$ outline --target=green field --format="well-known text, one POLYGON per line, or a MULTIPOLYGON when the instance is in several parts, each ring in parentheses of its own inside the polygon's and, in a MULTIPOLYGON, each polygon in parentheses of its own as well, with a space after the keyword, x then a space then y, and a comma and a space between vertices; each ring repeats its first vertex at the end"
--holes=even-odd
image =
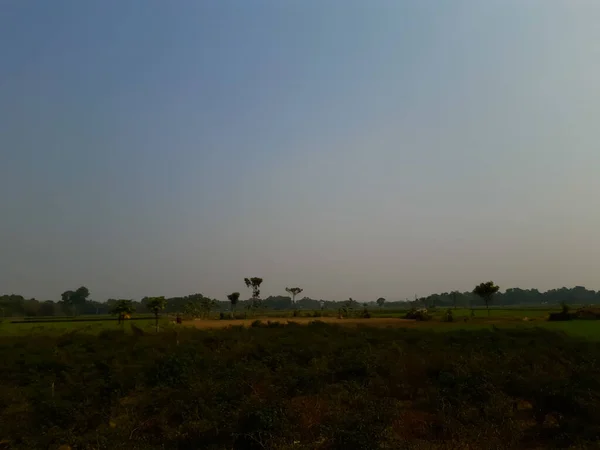
POLYGON ((304 326, 266 323, 260 326, 207 330, 164 324, 157 335, 150 320, 142 333, 131 334, 131 323, 97 322, 90 324, 3 324, 0 342, 0 446, 9 449, 95 449, 100 450, 231 449, 314 450, 357 449, 449 449, 596 448, 600 438, 600 345, 587 338, 597 336, 597 321, 562 323, 503 322, 500 327, 482 320, 465 323, 427 322, 389 327, 325 325, 319 322, 304 326))
MULTIPOLYGON (((410 327, 425 331, 445 332, 461 330, 480 330, 498 328, 504 329, 508 328, 527 329, 538 327, 567 334, 573 336, 600 341, 600 321, 589 321, 577 320, 565 322, 547 322, 549 312, 557 312, 558 308, 493 308, 488 312, 482 308, 477 308, 473 317, 470 309, 459 309, 453 310, 454 322, 448 324, 442 320, 446 309, 432 310, 432 320, 415 324, 410 327)), ((124 324, 119 325, 113 317, 107 316, 105 321, 84 322, 85 317, 78 317, 77 321, 69 322, 29 323, 11 323, 7 319, 0 323, 0 336, 59 334, 77 330, 84 333, 97 334, 104 330, 125 330, 127 334, 131 332, 131 322, 126 320, 124 324)), ((265 311, 257 315, 249 316, 249 319, 258 318, 275 321, 278 319, 293 320, 293 311, 265 311)), ((384 310, 371 310, 372 318, 401 318, 405 316, 406 310, 384 310)), ((145 320, 137 320, 133 322, 138 327, 149 332, 154 331, 154 317, 150 315, 144 315, 145 320)), ((160 328, 174 327, 167 318, 161 318, 160 328)), ((322 315, 328 317, 337 317, 337 311, 323 311, 322 315)), ((299 317, 313 316, 314 311, 299 311, 299 317)), ((364 320, 364 325, 376 325, 377 321, 364 320)), ((212 314, 211 319, 218 320, 218 314, 212 314)), ((402 322, 398 322, 398 327, 407 326, 402 322)), ((89 316, 90 319, 98 316, 89 316)))

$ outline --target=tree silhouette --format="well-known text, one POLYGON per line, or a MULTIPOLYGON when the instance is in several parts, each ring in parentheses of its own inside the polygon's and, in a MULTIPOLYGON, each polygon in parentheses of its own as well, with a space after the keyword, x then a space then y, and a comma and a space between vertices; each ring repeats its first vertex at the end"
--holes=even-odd
POLYGON ((381 309, 384 305, 386 301, 386 299, 382 297, 381 297, 379 298, 378 298, 376 302, 381 309))
POLYGON ((227 297, 231 304, 231 311, 232 315, 233 315, 235 308, 239 300, 240 294, 239 292, 234 292, 228 295, 227 296, 227 297))
POLYGON ((165 309, 167 305, 167 300, 166 302, 164 295, 159 297, 153 297, 149 298, 146 304, 147 308, 155 314, 155 321, 156 331, 158 334, 159 328, 158 322, 159 320, 159 313, 165 309))
POLYGON ((120 324, 124 320, 125 316, 130 315, 135 311, 135 307, 132 300, 118 300, 114 307, 111 310, 111 314, 118 315, 118 323, 120 324))
POLYGON ((460 292, 455 290, 450 293, 450 295, 453 301, 454 309, 457 309, 457 299, 460 294, 460 292))
POLYGON ((252 307, 256 309, 260 304, 260 286, 264 279, 257 277, 250 278, 244 278, 245 285, 252 290, 252 294, 251 303, 252 307))
POLYGON ((294 308, 296 307, 295 298, 296 296, 302 292, 303 292, 303 289, 299 287, 295 287, 291 288, 286 287, 285 290, 292 295, 292 304, 294 308))
POLYGON ((491 303, 493 297, 499 290, 499 286, 495 285, 493 281, 487 281, 489 282, 482 283, 478 285, 474 288, 473 293, 474 294, 482 298, 485 302, 488 313, 488 317, 490 314, 489 307, 489 303, 491 303))
POLYGON ((89 290, 83 286, 74 291, 69 290, 62 293, 61 296, 62 303, 68 308, 70 309, 74 316, 77 314, 77 307, 85 304, 86 301, 90 294, 89 290))

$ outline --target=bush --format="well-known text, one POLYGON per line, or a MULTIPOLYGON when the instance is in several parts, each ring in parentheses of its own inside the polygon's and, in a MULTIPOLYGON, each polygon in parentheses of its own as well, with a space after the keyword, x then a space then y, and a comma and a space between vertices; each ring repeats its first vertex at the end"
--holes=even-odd
POLYGON ((406 313, 404 318, 409 319, 411 319, 419 321, 427 321, 431 319, 431 317, 428 313, 428 310, 423 308, 424 309, 415 309, 413 308, 406 313))
POLYGON ((258 319, 256 320, 255 320, 251 323, 251 327, 262 327, 263 325, 262 321, 258 319))
POLYGON ((0 348, 0 448, 23 449, 55 449, 63 445, 76 449, 174 450, 179 449, 405 449, 478 448, 501 449, 536 448, 597 448, 600 432, 600 346, 543 329, 469 330, 441 333, 420 329, 335 326, 314 321, 308 326, 282 326, 270 321, 254 328, 233 327, 219 330, 178 329, 177 339, 171 332, 149 333, 135 338, 119 329, 100 337, 89 334, 2 336, 0 348))
POLYGON ((555 313, 551 313, 549 314, 548 321, 569 321, 573 319, 574 315, 569 313, 570 308, 569 307, 565 302, 562 302, 561 305, 562 309, 561 312, 555 313))

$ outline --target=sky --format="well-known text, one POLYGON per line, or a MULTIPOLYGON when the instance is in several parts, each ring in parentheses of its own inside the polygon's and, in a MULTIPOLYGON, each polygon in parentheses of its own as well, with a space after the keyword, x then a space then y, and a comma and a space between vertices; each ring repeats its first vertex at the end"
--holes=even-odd
POLYGON ((450 1, 333 0, 101 0, 1 0, 0 13, 0 292, 56 300, 62 291, 85 285, 95 300, 199 293, 221 299, 234 290, 249 296, 243 277, 263 277, 263 296, 285 294, 285 286, 303 286, 303 295, 318 299, 372 301, 382 296, 391 301, 458 289, 464 291, 490 278, 502 287, 547 289, 580 285, 600 290, 600 2, 593 0, 458 0, 450 1))

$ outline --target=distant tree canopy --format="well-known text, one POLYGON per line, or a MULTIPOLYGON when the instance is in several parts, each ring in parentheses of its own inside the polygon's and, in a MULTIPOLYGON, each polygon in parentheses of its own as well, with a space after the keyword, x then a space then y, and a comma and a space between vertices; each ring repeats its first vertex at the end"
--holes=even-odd
MULTIPOLYGON (((98 301, 89 299, 89 291, 85 288, 80 288, 74 291, 65 291, 61 296, 61 301, 29 299, 17 294, 0 295, 0 317, 62 316, 75 314, 82 315, 109 315, 119 300, 98 301)), ((493 303, 498 306, 557 305, 564 303, 568 305, 581 304, 600 304, 600 291, 589 290, 581 286, 570 288, 565 287, 542 292, 536 289, 509 288, 504 292, 493 293, 493 303)), ((419 307, 423 305, 441 307, 477 307, 486 306, 485 297, 480 297, 472 291, 460 292, 455 290, 450 292, 430 295, 426 297, 418 297, 413 301, 394 301, 386 300, 381 307, 385 309, 419 307)), ((306 310, 317 310, 321 309, 338 310, 343 303, 348 303, 305 297, 296 301, 294 306, 290 296, 270 296, 261 301, 262 307, 273 310, 283 310, 295 308, 306 310)), ((165 298, 166 305, 163 311, 167 313, 181 313, 190 302, 200 304, 210 299, 197 292, 188 296, 165 298)), ((252 302, 252 298, 242 300, 239 295, 233 304, 228 295, 226 300, 214 302, 210 309, 225 312, 237 307, 242 309, 252 302)), ((143 314, 154 313, 148 303, 151 298, 145 297, 139 301, 131 301, 136 313, 143 314)), ((374 307, 380 305, 380 299, 369 304, 374 307)))
POLYGON ((61 300, 64 306, 71 311, 75 315, 80 307, 84 305, 88 298, 90 294, 89 290, 83 286, 74 291, 69 290, 62 293, 61 296, 61 300))

